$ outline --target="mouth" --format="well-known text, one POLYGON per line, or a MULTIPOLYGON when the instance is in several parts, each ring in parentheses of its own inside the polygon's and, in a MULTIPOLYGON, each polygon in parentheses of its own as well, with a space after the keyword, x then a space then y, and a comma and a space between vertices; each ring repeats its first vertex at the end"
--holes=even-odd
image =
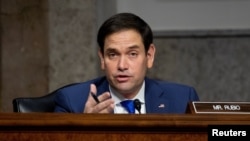
POLYGON ((129 80, 129 76, 127 75, 118 75, 115 77, 118 82, 122 83, 123 82, 127 82, 129 80))

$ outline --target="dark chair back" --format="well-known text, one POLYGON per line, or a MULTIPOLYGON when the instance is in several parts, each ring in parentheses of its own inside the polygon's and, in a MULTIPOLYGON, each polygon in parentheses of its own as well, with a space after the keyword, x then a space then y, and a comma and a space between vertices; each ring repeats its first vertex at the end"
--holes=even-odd
POLYGON ((50 93, 50 94, 40 97, 22 97, 13 99, 13 111, 16 112, 24 113, 37 112, 52 112, 54 111, 55 103, 54 104, 55 93, 50 93))
POLYGON ((55 104, 54 99, 56 95, 56 92, 61 89, 67 87, 78 84, 80 83, 73 83, 62 87, 46 95, 39 97, 21 97, 13 99, 12 103, 13 105, 13 111, 16 112, 24 113, 37 112, 54 112, 55 104))

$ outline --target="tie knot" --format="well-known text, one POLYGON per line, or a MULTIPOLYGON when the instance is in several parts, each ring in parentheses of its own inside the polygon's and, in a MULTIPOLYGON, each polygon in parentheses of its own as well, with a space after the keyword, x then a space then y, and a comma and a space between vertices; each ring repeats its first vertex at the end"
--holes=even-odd
POLYGON ((134 101, 132 100, 127 100, 120 102, 123 107, 129 112, 127 113, 131 113, 134 114, 135 112, 134 101))

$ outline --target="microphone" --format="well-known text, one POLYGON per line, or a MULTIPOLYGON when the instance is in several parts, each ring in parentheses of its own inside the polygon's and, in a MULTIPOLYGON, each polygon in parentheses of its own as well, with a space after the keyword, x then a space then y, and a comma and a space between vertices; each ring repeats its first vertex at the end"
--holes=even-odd
POLYGON ((140 113, 138 114, 141 114, 141 110, 140 112, 141 108, 141 101, 140 103, 139 99, 135 99, 134 102, 135 109, 140 113))

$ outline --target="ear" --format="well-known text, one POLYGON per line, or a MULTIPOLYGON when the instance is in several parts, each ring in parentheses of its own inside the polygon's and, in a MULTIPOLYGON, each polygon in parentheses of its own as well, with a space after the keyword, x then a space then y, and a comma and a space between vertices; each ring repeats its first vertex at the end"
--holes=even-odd
POLYGON ((154 60, 156 49, 154 44, 150 44, 150 46, 147 53, 147 66, 148 68, 152 68, 154 61, 154 60))
POLYGON ((104 70, 105 68, 104 61, 104 57, 100 49, 98 51, 98 55, 100 59, 100 64, 101 62, 100 66, 101 64, 101 69, 104 70))

